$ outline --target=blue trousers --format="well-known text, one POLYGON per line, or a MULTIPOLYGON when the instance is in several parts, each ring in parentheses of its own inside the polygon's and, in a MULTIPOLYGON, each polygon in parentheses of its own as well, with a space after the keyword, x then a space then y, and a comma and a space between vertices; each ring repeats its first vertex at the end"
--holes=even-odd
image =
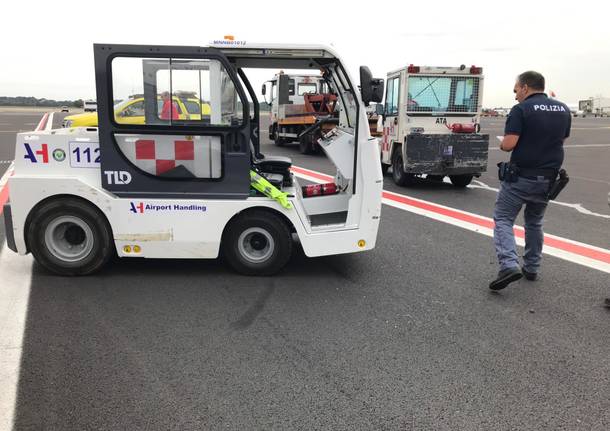
POLYGON ((535 179, 519 177, 518 181, 510 183, 505 181, 502 182, 496 201, 493 217, 495 222, 494 235, 494 243, 501 270, 519 267, 519 262, 513 229, 514 222, 523 205, 525 205, 524 217, 525 221, 525 252, 523 258, 523 269, 532 273, 537 273, 540 267, 543 242, 543 218, 548 202, 546 195, 550 187, 549 180, 542 177, 535 179))

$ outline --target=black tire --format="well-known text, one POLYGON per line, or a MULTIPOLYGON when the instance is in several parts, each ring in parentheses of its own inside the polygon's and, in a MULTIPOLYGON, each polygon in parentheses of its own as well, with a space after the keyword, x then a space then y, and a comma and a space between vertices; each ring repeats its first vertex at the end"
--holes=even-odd
POLYGON ((381 164, 382 175, 385 176, 387 175, 390 165, 389 165, 382 163, 381 164))
POLYGON ((286 143, 286 139, 279 136, 279 131, 277 125, 273 125, 273 134, 273 138, 275 145, 279 147, 283 147, 286 143))
POLYGON ((396 146, 393 152, 392 159, 392 176, 393 180, 397 185, 401 186, 405 186, 413 184, 414 180, 414 174, 409 174, 404 172, 403 164, 403 160, 401 146, 396 146))
POLYGON ((292 251, 292 238, 290 230, 285 221, 278 215, 270 211, 260 210, 252 210, 239 215, 226 227, 221 244, 223 255, 231 267, 239 273, 246 275, 272 275, 281 270, 290 259, 292 251))
POLYGON ((314 153, 314 146, 312 142, 312 136, 308 135, 301 136, 299 139, 299 149, 301 153, 305 155, 309 155, 314 153))
POLYGON ((91 274, 101 269, 115 253, 112 231, 104 215, 93 205, 75 198, 59 198, 47 202, 35 210, 32 216, 27 230, 26 239, 29 248, 37 262, 50 271, 62 275, 74 276, 91 274))
POLYGON ((452 183, 455 187, 463 188, 469 185, 473 179, 473 175, 450 175, 449 177, 452 183))
POLYGON ((283 147, 286 143, 285 139, 280 137, 276 135, 274 141, 275 145, 279 147, 283 147))

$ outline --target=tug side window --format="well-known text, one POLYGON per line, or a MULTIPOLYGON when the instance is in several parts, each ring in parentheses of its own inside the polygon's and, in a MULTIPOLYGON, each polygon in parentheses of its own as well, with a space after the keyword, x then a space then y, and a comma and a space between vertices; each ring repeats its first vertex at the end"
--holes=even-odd
POLYGON ((149 126, 164 126, 165 133, 144 134, 114 133, 116 145, 133 166, 151 175, 176 179, 220 179, 223 175, 223 152, 221 135, 213 132, 214 127, 235 127, 243 124, 243 107, 233 81, 220 62, 212 59, 188 59, 117 57, 112 60, 112 98, 130 104, 128 111, 115 108, 114 121, 119 124, 138 125, 142 128, 149 126), (184 131, 185 126, 210 128, 210 135, 200 135, 184 131), (176 131, 167 135, 167 130, 176 131))
MULTIPOLYGON (((221 63, 211 59, 180 59, 164 58, 150 59, 130 57, 116 57, 112 62, 113 100, 131 100, 143 97, 146 115, 139 124, 169 125, 175 127, 199 125, 222 126, 235 126, 243 123, 243 111, 241 101, 232 80, 221 63)), ((120 123, 120 114, 115 111, 115 122, 120 123)))
POLYGON ((386 94, 385 109, 386 115, 390 116, 398 114, 398 105, 400 85, 399 82, 399 77, 397 77, 388 80, 387 90, 386 94))

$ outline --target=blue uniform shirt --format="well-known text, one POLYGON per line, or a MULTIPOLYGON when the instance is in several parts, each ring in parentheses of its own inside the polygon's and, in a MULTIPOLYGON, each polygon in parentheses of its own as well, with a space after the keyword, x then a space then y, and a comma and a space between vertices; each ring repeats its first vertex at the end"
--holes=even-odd
POLYGON ((517 144, 511 155, 511 161, 520 167, 535 169, 560 168, 564 160, 563 140, 569 136, 571 125, 571 114, 569 109, 565 104, 550 98, 545 93, 537 93, 530 96, 522 102, 514 106, 511 110, 506 121, 505 134, 520 135, 517 144))

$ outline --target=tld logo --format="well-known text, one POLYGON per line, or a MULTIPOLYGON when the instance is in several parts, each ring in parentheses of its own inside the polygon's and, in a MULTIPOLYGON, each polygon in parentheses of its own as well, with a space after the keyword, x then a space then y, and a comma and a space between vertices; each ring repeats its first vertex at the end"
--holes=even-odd
POLYGON ((40 144, 40 150, 33 151, 29 143, 24 143, 24 146, 26 153, 24 156, 24 159, 29 159, 33 163, 38 163, 38 159, 37 156, 41 157, 41 161, 45 164, 48 163, 48 146, 46 143, 40 144))
POLYGON ((132 179, 131 173, 124 171, 104 171, 108 184, 129 184, 132 179))
POLYGON ((145 203, 141 202, 137 204, 133 202, 130 202, 130 211, 137 214, 138 213, 143 213, 144 211, 144 204, 145 203))

